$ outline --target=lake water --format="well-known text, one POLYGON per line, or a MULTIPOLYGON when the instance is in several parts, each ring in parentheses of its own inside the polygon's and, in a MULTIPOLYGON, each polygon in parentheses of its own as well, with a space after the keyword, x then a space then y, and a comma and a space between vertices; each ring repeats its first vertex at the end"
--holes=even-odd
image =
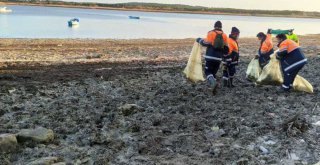
POLYGON ((258 32, 262 31, 266 32, 268 28, 280 28, 285 29, 290 28, 294 28, 297 34, 320 34, 320 19, 289 18, 271 17, 236 16, 214 15, 190 14, 159 13, 149 12, 121 11, 86 9, 79 9, 52 7, 16 6, 7 6, 14 11, 9 14, 0 14, 0 37, 3 38, 101 38, 122 39, 145 38, 189 38, 204 37, 208 31, 212 29, 213 25, 216 20, 221 20, 223 24, 223 28, 225 32, 229 33, 232 26, 237 26, 241 31, 241 36, 250 37, 255 36, 258 32), (67 27, 67 21, 75 17, 80 19, 80 26, 72 28, 67 27), (128 16, 140 16, 140 20, 129 19, 128 16))

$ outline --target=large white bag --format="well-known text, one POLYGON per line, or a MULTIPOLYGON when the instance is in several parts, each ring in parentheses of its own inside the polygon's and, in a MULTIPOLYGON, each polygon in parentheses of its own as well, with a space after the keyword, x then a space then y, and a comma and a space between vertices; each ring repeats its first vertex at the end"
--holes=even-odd
POLYGON ((195 42, 193 46, 192 51, 189 58, 187 65, 183 72, 184 72, 187 78, 193 82, 204 81, 202 64, 201 57, 201 46, 199 43, 195 42))
POLYGON ((309 93, 313 93, 313 87, 307 80, 302 77, 298 75, 297 75, 294 81, 293 86, 294 90, 299 91, 303 91, 309 93))
POLYGON ((275 54, 274 54, 270 56, 270 60, 268 64, 264 67, 257 81, 258 84, 263 85, 281 85, 283 82, 283 78, 280 66, 280 64, 279 60, 276 59, 275 54))
POLYGON ((246 73, 246 78, 249 79, 249 80, 254 82, 257 81, 260 75, 261 69, 259 65, 259 63, 258 59, 252 59, 248 66, 246 73))
MULTIPOLYGON (((283 78, 281 70, 281 65, 279 61, 276 58, 275 52, 274 54, 270 56, 270 62, 264 67, 258 80, 257 81, 258 84, 265 85, 279 85, 283 83, 283 78)), ((297 91, 301 91, 309 93, 313 93, 313 86, 306 80, 302 77, 298 75, 297 75, 293 83, 293 89, 297 91)))

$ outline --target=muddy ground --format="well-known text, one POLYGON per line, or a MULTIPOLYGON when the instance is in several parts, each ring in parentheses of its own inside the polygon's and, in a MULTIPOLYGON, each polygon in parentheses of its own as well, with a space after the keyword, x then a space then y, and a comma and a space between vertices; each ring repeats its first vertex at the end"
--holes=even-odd
POLYGON ((15 152, 0 155, 0 164, 24 164, 41 157, 56 156, 63 162, 70 164, 313 164, 320 161, 320 127, 312 124, 320 120, 319 70, 320 58, 320 35, 302 37, 302 47, 310 61, 299 74, 305 78, 314 86, 315 94, 308 94, 296 92, 288 94, 278 94, 274 86, 257 87, 245 80, 245 70, 251 58, 255 54, 258 44, 256 39, 240 39, 242 61, 238 68, 236 87, 231 89, 220 87, 216 96, 209 91, 205 82, 194 84, 187 81, 182 73, 192 46, 193 40, 47 40, 0 39, 1 74, 0 79, 0 133, 16 133, 25 128, 43 127, 52 129, 55 134, 55 141, 44 144, 30 143, 20 144, 15 152), (126 104, 136 104, 130 110, 124 111, 120 107, 126 104), (268 151, 264 153, 260 150, 261 146, 268 151), (297 115, 293 122, 287 120, 297 115))

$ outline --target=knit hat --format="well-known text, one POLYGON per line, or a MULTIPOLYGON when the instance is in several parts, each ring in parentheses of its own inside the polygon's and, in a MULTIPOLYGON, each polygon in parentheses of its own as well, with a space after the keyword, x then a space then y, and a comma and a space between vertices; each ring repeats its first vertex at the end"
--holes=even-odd
POLYGON ((236 27, 232 27, 231 34, 239 34, 240 32, 240 30, 236 27))
POLYGON ((221 29, 222 28, 222 24, 221 21, 217 21, 216 23, 215 21, 214 28, 220 28, 221 29))

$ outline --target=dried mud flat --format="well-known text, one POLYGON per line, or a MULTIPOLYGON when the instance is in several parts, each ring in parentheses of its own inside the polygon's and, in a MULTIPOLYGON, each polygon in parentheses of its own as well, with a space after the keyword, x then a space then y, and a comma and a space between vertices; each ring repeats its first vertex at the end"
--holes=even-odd
POLYGON ((12 152, 0 154, 0 164, 26 164, 40 158, 51 156, 58 157, 60 162, 71 164, 313 164, 320 161, 320 127, 312 124, 320 120, 319 69, 320 35, 302 36, 303 47, 310 63, 299 73, 314 85, 315 94, 308 94, 295 92, 288 94, 278 94, 274 86, 256 87, 245 80, 246 67, 258 46, 255 39, 240 39, 242 61, 238 70, 236 88, 220 88, 215 96, 209 91, 205 82, 196 84, 188 82, 182 73, 190 52, 193 40, 39 40, 0 39, 1 64, 0 77, 0 133, 17 133, 22 129, 42 126, 53 130, 55 139, 48 143, 19 143, 17 149, 12 152))

